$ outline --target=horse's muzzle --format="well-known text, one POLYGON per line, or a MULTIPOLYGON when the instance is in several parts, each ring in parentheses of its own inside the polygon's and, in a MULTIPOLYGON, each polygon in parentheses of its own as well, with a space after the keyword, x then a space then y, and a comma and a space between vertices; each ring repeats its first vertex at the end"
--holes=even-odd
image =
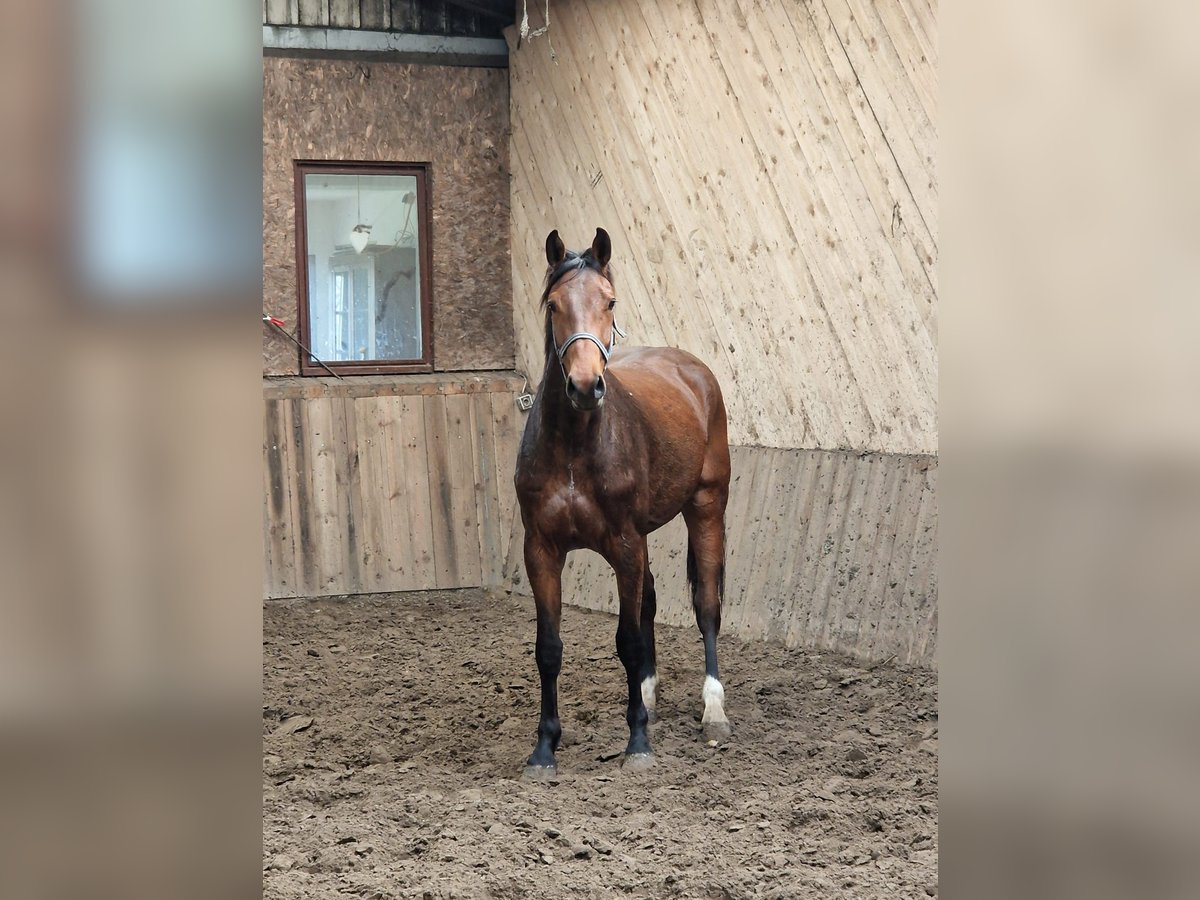
POLYGON ((602 404, 605 394, 606 388, 603 375, 598 375, 590 388, 580 388, 571 377, 567 377, 566 390, 568 398, 575 409, 583 411, 595 410, 602 404))

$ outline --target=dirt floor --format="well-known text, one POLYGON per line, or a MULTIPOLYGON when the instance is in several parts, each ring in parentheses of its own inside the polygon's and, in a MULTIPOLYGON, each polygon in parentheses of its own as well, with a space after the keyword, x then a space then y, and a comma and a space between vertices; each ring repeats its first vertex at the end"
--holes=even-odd
POLYGON ((626 738, 623 672, 614 650, 615 618, 572 608, 564 609, 564 668, 559 682, 563 734, 557 782, 525 783, 519 777, 532 746, 538 710, 532 601, 475 591, 378 596, 367 599, 273 602, 264 610, 264 881, 266 898, 680 897, 695 898, 921 898, 937 895, 937 685, 935 672, 892 665, 866 666, 833 654, 721 639, 721 665, 733 738, 715 749, 699 739, 703 654, 697 631, 658 626, 659 716, 650 733, 658 763, 649 773, 631 773, 619 767, 626 738))

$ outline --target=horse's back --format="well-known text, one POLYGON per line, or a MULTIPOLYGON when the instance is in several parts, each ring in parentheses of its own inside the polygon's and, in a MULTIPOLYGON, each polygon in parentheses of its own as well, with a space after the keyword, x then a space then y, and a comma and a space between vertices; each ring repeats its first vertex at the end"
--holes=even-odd
POLYGON ((719 426, 723 436, 725 425, 725 410, 720 387, 715 376, 705 363, 687 351, 669 347, 620 347, 612 354, 608 370, 626 390, 633 395, 639 405, 655 414, 663 411, 658 407, 676 407, 680 399, 693 409, 700 425, 708 432, 719 426))

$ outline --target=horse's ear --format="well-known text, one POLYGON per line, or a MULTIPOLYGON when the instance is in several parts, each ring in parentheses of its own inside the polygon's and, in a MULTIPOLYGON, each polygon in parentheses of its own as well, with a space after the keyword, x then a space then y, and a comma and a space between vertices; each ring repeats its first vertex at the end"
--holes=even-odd
POLYGON ((565 259, 566 253, 566 248, 556 228, 550 232, 546 239, 546 254, 548 263, 551 268, 555 267, 565 259))
POLYGON ((611 241, 607 232, 602 228, 598 227, 591 248, 591 255, 598 262, 602 268, 607 266, 611 256, 611 241))

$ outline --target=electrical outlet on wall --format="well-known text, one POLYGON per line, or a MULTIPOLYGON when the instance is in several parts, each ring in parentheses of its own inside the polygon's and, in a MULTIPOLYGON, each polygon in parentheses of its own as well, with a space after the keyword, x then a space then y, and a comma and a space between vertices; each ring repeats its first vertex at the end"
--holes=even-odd
POLYGON ((522 388, 516 399, 516 404, 521 411, 527 412, 532 408, 534 401, 534 397, 529 391, 529 384, 528 377, 519 371, 518 374, 522 374, 523 380, 522 388))

